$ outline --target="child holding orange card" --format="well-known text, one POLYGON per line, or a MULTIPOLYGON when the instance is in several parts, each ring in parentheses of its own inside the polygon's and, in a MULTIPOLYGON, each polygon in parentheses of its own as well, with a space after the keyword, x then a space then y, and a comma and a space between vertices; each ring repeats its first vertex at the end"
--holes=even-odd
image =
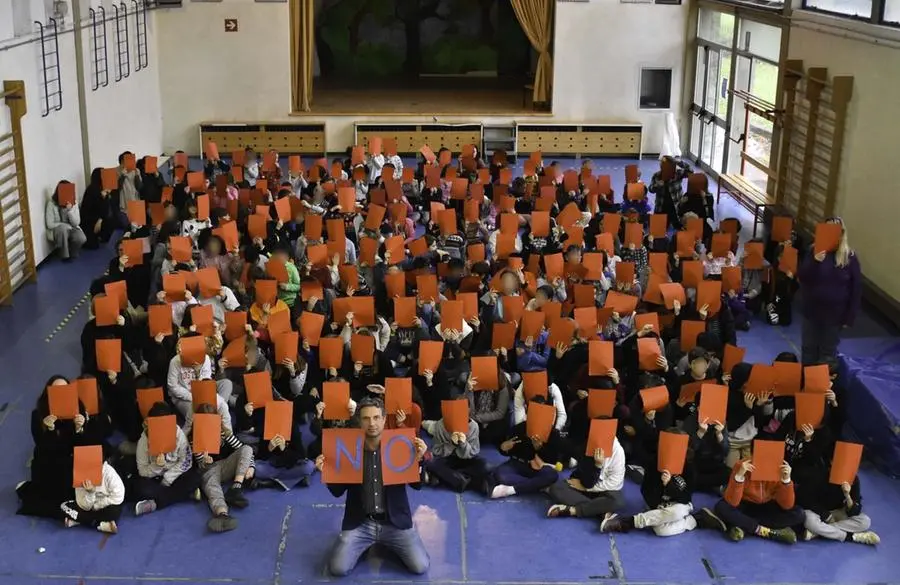
POLYGON ((67 181, 61 181, 57 186, 51 198, 47 200, 45 208, 45 223, 47 237, 63 261, 68 261, 77 257, 87 239, 80 226, 81 222, 80 211, 75 198, 74 184, 67 181))

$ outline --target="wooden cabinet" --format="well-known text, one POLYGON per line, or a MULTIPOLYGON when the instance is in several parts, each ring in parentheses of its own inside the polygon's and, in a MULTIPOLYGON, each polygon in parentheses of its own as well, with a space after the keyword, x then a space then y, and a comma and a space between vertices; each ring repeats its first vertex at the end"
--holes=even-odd
POLYGON ((554 124, 541 125, 519 124, 517 128, 517 151, 521 156, 537 150, 549 155, 629 157, 638 158, 641 153, 641 141, 642 127, 638 124, 610 125, 606 124, 586 124, 576 125, 554 124))
POLYGON ((201 145, 210 140, 215 142, 221 152, 229 152, 249 147, 259 152, 274 148, 281 154, 325 155, 325 123, 204 123, 200 125, 201 145))

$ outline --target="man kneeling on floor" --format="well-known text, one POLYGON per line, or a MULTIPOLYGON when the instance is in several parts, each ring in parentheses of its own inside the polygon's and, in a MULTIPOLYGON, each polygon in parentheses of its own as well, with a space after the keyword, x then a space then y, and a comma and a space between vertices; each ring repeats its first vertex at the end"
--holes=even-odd
MULTIPOLYGON (((381 440, 385 424, 385 408, 381 400, 366 397, 358 403, 357 413, 359 424, 364 432, 362 484, 328 484, 328 488, 335 497, 347 494, 341 533, 328 561, 329 572, 335 576, 346 576, 351 572, 365 552, 375 544, 380 544, 396 554, 411 573, 424 574, 429 568, 430 560, 420 537, 413 525, 405 484, 384 485, 381 466, 381 440)), ((413 441, 421 476, 421 461, 427 449, 426 443, 417 437, 413 441)), ((321 473, 325 466, 325 454, 318 456, 315 462, 316 467, 321 473)), ((419 489, 420 484, 409 484, 415 489, 419 489)))

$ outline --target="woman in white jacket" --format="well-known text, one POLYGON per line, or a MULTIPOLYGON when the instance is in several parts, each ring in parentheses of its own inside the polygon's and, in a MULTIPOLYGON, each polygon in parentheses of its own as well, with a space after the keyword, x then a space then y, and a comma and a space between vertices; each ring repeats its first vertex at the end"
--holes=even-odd
POLYGON ((78 205, 74 204, 60 205, 58 197, 59 185, 70 182, 62 180, 54 192, 53 196, 47 201, 45 208, 45 225, 47 238, 53 245, 54 251, 58 251, 60 258, 66 262, 77 257, 82 247, 86 242, 86 237, 80 226, 81 219, 78 205))
POLYGON ((60 506, 66 516, 65 523, 66 528, 81 525, 89 526, 101 532, 112 534, 117 534, 117 521, 121 515, 125 494, 124 484, 114 468, 104 461, 102 469, 102 485, 95 486, 88 480, 80 487, 75 488, 75 500, 66 502, 60 506))

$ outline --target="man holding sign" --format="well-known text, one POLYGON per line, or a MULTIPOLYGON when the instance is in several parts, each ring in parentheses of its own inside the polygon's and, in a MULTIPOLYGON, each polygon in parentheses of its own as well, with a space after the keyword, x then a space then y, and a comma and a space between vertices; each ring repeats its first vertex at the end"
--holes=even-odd
POLYGON ((380 400, 368 398, 361 400, 357 409, 361 431, 336 429, 330 438, 328 429, 323 434, 323 454, 316 459, 316 468, 323 473, 323 479, 335 498, 347 494, 342 530, 328 562, 329 572, 335 576, 345 576, 351 572, 362 555, 376 542, 394 552, 412 574, 423 574, 428 570, 430 562, 428 554, 414 527, 404 484, 409 483, 418 490, 422 459, 427 449, 424 442, 406 429, 385 432, 385 408, 380 400))

